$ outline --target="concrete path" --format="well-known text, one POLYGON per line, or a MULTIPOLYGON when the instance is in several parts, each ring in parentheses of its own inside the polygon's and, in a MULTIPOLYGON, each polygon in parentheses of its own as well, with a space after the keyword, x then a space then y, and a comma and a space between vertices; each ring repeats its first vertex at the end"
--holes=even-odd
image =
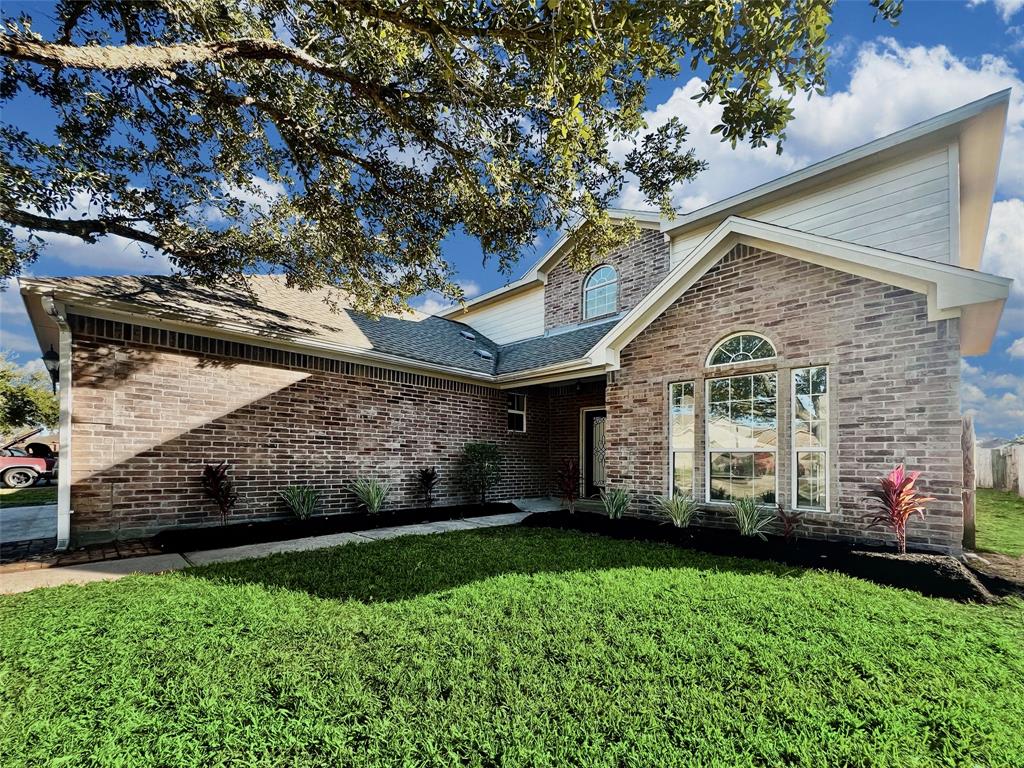
POLYGON ((219 562, 229 562, 266 556, 277 553, 307 551, 354 543, 361 543, 410 535, 418 535, 517 524, 527 516, 528 512, 506 514, 420 524, 249 545, 231 548, 149 556, 101 562, 92 564, 11 572, 0 574, 0 594, 10 594, 45 587, 113 580, 135 573, 155 573, 184 569, 190 566, 219 562))
POLYGON ((51 538, 56 536, 56 504, 43 504, 30 506, 0 507, 0 543, 4 543, 37 539, 51 538))

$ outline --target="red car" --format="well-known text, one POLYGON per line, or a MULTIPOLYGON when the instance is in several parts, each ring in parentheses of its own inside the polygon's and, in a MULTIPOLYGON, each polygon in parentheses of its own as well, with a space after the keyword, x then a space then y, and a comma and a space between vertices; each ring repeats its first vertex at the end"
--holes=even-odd
POLYGON ((26 440, 41 431, 40 428, 16 438, 0 446, 0 484, 12 488, 21 488, 33 486, 41 477, 49 482, 55 477, 57 470, 57 457, 47 444, 38 442, 29 443, 24 449, 11 447, 26 440))

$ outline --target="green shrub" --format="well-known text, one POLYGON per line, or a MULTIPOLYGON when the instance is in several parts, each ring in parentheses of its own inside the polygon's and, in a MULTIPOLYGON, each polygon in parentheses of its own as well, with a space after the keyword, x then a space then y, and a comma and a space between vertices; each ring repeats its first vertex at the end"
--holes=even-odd
POLYGON ((766 534, 775 520, 775 515, 773 511, 759 505, 754 498, 742 498, 734 501, 732 505, 732 514, 741 535, 751 537, 755 536, 763 540, 767 540, 766 534))
POLYGON ((678 528, 683 528, 688 526, 697 510, 697 504, 691 495, 678 494, 670 497, 656 497, 655 501, 662 513, 671 520, 674 526, 678 528))
POLYGON ((357 497, 368 513, 375 515, 380 512, 391 492, 392 487, 389 481, 381 481, 375 478, 364 477, 356 480, 350 485, 350 489, 357 497))
POLYGON ((620 488, 615 488, 609 491, 601 493, 601 498, 606 512, 610 519, 621 519, 628 510, 631 501, 629 493, 625 490, 620 488))
POLYGON ((312 516, 319 501, 320 492, 312 487, 295 485, 286 487, 277 493, 297 518, 301 520, 306 520, 312 516))
POLYGON ((500 475, 501 457, 498 447, 490 443, 467 443, 463 448, 462 456, 460 462, 461 481, 466 490, 481 503, 485 503, 487 494, 497 483, 500 475))

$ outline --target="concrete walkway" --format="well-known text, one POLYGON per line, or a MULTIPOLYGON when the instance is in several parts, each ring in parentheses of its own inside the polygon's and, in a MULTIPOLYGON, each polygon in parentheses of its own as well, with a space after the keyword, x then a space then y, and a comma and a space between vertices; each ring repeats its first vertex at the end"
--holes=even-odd
POLYGON ((45 587, 114 580, 136 573, 157 573, 184 569, 190 566, 219 562, 229 562, 266 556, 278 553, 307 551, 354 543, 361 543, 410 535, 419 535, 517 524, 527 516, 528 512, 506 514, 436 522, 249 545, 231 548, 149 556, 64 567, 20 571, 0 574, 0 594, 10 594, 45 587))
POLYGON ((0 507, 0 543, 4 543, 37 539, 51 538, 56 536, 56 504, 42 504, 40 505, 8 507, 0 507))

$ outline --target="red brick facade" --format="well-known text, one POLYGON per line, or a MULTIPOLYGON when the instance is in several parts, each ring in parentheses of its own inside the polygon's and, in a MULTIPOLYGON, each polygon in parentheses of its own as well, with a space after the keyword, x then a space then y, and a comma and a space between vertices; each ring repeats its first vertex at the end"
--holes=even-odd
POLYGON ((74 317, 72 532, 76 541, 131 537, 174 525, 203 525, 219 520, 214 506, 203 497, 198 480, 205 464, 228 460, 241 498, 231 519, 241 521, 287 514, 275 492, 288 484, 308 484, 321 489, 323 512, 354 510, 357 502, 346 487, 358 476, 373 476, 394 482, 392 507, 418 506, 413 473, 420 467, 438 466, 442 477, 438 504, 468 502, 458 483, 457 465, 462 445, 475 440, 497 443, 505 457, 501 483, 492 496, 497 499, 547 495, 550 489, 548 395, 546 388, 527 388, 527 433, 507 432, 506 393, 491 388, 113 322, 74 317))
MULTIPOLYGON (((657 285, 667 274, 669 266, 669 246, 663 234, 655 230, 643 229, 637 239, 614 250, 602 263, 615 267, 618 277, 618 312, 624 311, 633 307, 657 285)), ((545 288, 545 329, 578 323, 582 322, 582 303, 583 283, 587 276, 572 269, 567 262, 561 261, 548 273, 545 288)))
MULTIPOLYGON (((766 369, 779 371, 777 471, 780 501, 791 504, 790 370, 805 365, 829 365, 831 396, 831 510, 805 515, 805 531, 815 536, 846 540, 882 537, 882 533, 866 532, 863 518, 871 507, 865 498, 880 477, 899 461, 923 471, 922 488, 939 499, 928 506, 927 519, 909 522, 910 545, 954 552, 961 547, 962 533, 958 320, 928 321, 925 296, 775 254, 737 246, 621 352, 621 369, 611 375, 607 390, 608 484, 628 488, 638 494, 638 509, 650 509, 649 498, 666 493, 668 482, 667 386, 672 381, 694 380, 697 399, 697 499, 704 499, 703 385, 707 378, 766 369), (708 354, 723 336, 745 330, 761 333, 775 344, 779 360, 709 370, 705 366, 708 354)), ((705 518, 706 523, 724 522, 723 513, 712 511, 705 518)))

